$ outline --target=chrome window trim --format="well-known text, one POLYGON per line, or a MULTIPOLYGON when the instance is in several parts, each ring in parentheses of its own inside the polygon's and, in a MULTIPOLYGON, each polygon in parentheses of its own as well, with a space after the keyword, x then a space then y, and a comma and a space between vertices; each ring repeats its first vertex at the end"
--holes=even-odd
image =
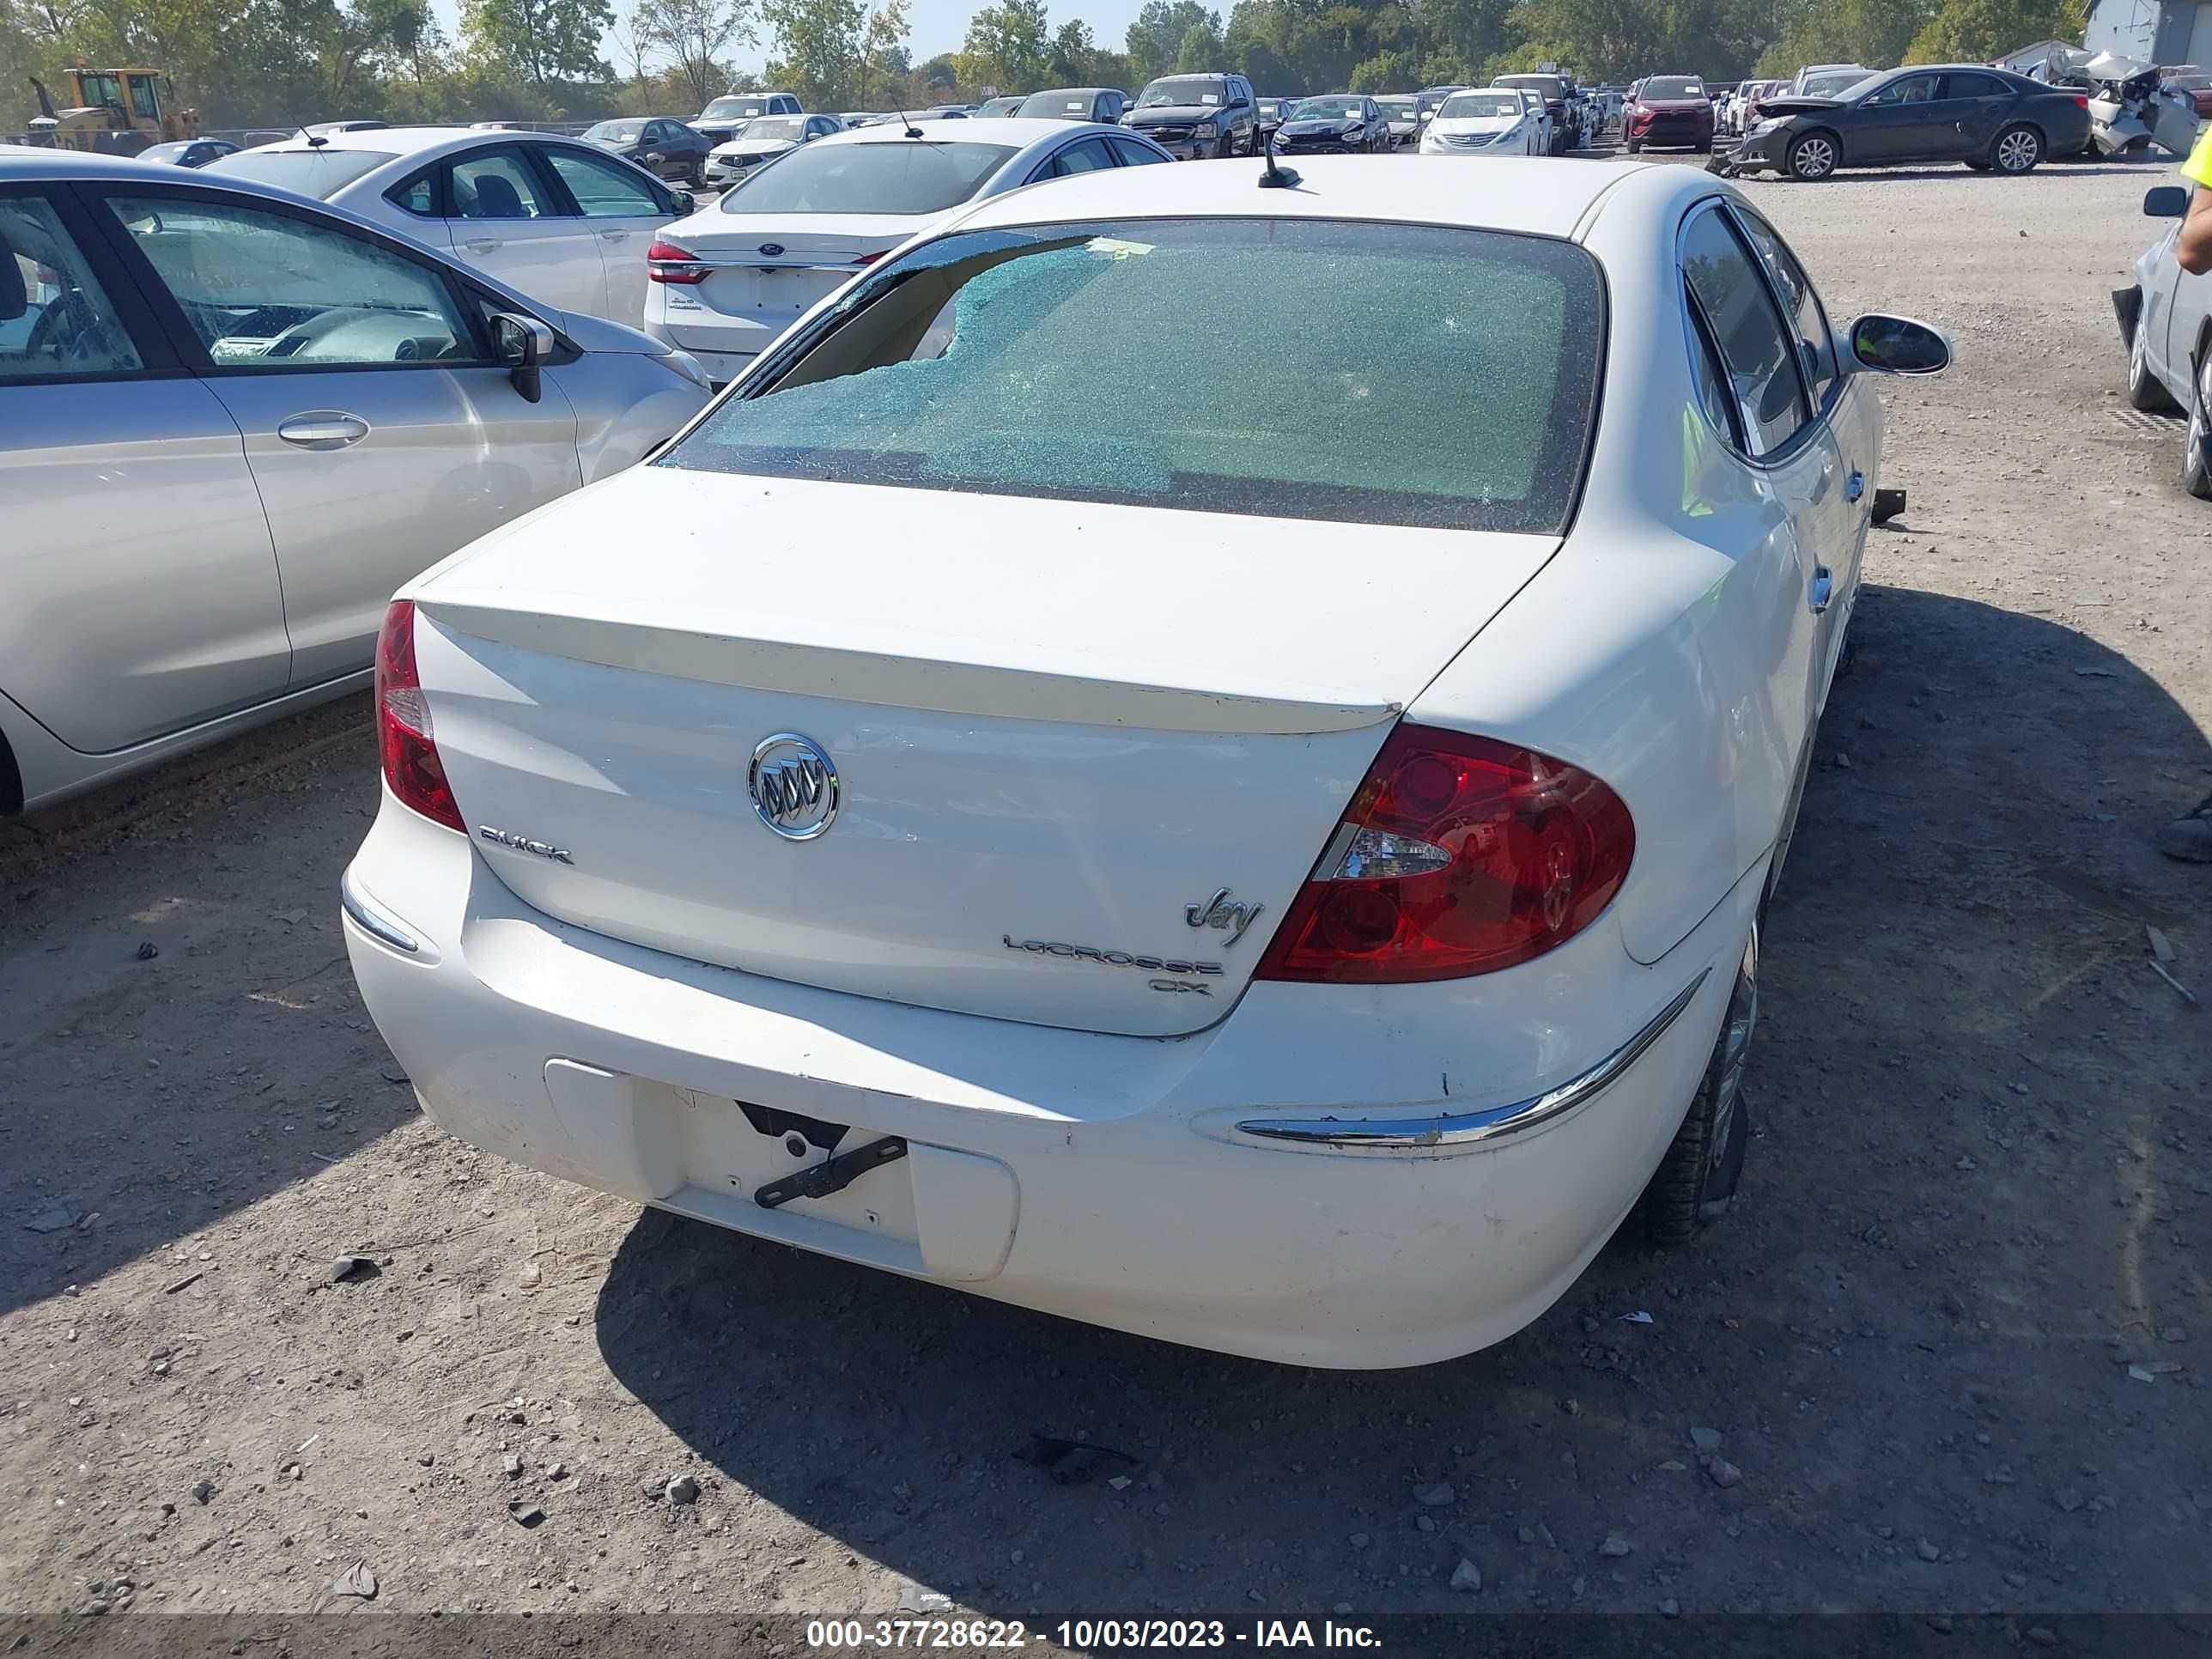
POLYGON ((1542 1093, 1508 1105, 1473 1112, 1441 1114, 1424 1118, 1381 1117, 1255 1118, 1236 1124, 1237 1133, 1271 1141, 1326 1148, 1422 1152, 1454 1151, 1497 1140, 1559 1121, 1583 1108, 1618 1079, 1662 1036, 1692 1002, 1712 971, 1707 968, 1626 1042, 1584 1072, 1542 1093))
MULTIPOLYGON (((1681 247, 1692 222, 1707 210, 1717 210, 1753 268, 1782 323, 1784 340, 1790 344, 1790 366, 1799 390, 1801 410, 1810 407, 1809 390, 1794 345, 1797 337, 1795 322, 1765 264, 1730 210, 1734 204, 1726 198, 1716 195, 1698 199, 1684 215, 1676 228, 1674 271, 1682 279, 1680 300, 1686 356, 1693 356, 1698 345, 1696 326, 1687 308, 1695 301, 1681 247)), ((1794 461, 1816 433, 1826 427, 1840 403, 1849 375, 1838 373, 1831 396, 1778 447, 1763 454, 1752 454, 1729 434, 1716 428, 1699 402, 1700 416, 1737 459, 1761 470, 1773 470, 1794 461)), ((1714 345, 1725 374, 1728 362, 1714 329, 1714 345)))

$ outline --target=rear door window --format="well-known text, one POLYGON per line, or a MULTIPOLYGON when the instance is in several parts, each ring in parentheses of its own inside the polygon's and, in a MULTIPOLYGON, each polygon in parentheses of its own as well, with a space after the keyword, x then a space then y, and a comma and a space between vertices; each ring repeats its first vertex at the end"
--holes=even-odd
POLYGON ((480 220, 537 219, 555 216, 558 211, 525 157, 514 149, 497 149, 455 158, 448 166, 453 216, 464 219, 480 220))
POLYGON ((1066 177, 1094 171, 1111 170, 1115 165, 1113 156, 1100 138, 1087 137, 1079 143, 1065 147, 1055 155, 1047 171, 1048 176, 1066 177))
POLYGON ((1682 267, 1690 289, 1722 354, 1753 455, 1768 455, 1785 446, 1808 419, 1796 366, 1797 354, 1759 264, 1716 204, 1698 210, 1686 228, 1681 242, 1682 267))
POLYGON ((1110 136, 1106 141, 1122 166, 1148 165, 1165 161, 1170 159, 1152 148, 1132 139, 1110 136))
POLYGON ((922 246, 873 273, 834 313, 792 337, 769 361, 755 396, 720 405, 661 464, 696 469, 1315 520, 1558 533, 1577 493, 1592 422, 1606 321, 1602 285, 1590 256, 1565 240, 1431 227, 1235 219, 1091 223, 959 234, 922 246), (1196 292, 1298 295, 1302 325, 1287 331, 1271 306, 1193 307, 1196 292), (1380 418, 1391 423, 1389 442, 1354 441, 1380 418), (1236 416, 1224 419, 1219 396, 1236 387, 1236 416))
POLYGON ((1784 299, 1785 310, 1796 334, 1802 369, 1815 410, 1824 409, 1829 395, 1839 380, 1836 350, 1824 307, 1800 263, 1770 225, 1757 215, 1739 208, 1735 214, 1784 299))

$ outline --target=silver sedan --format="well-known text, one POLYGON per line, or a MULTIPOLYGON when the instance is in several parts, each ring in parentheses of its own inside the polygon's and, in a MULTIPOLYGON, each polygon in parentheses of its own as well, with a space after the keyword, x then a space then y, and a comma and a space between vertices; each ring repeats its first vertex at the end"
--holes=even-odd
POLYGON ((493 527, 639 459, 703 407, 710 389, 696 362, 630 328, 547 308, 411 240, 287 192, 125 160, 35 151, 0 161, 0 812, 30 808, 367 683, 384 601, 403 582, 493 527))

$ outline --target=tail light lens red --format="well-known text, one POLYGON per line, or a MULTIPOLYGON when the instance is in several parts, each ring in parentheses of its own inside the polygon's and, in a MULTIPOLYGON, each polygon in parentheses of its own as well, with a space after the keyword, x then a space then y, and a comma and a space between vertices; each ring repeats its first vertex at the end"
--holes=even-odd
POLYGON ((375 665, 375 695, 380 758, 386 785, 399 802, 433 821, 465 834, 464 823, 434 740, 430 714, 416 668, 414 638, 415 608, 411 601, 398 600, 390 605, 380 636, 375 665))
POLYGON ((1626 876, 1634 854, 1634 826, 1624 802, 1601 781, 1583 770, 1534 751, 1484 738, 1405 723, 1386 741, 1313 876, 1290 907, 1255 975, 1261 980, 1395 984, 1458 977, 1503 969, 1544 954, 1583 930, 1607 907, 1626 876))
POLYGON ((2078 107, 2086 111, 2088 107, 2090 101, 2087 95, 2078 94, 2075 96, 2074 100, 2078 107))
POLYGON ((696 255, 677 245, 656 239, 647 250, 647 271, 649 281, 678 285, 697 285, 705 280, 710 267, 696 255))

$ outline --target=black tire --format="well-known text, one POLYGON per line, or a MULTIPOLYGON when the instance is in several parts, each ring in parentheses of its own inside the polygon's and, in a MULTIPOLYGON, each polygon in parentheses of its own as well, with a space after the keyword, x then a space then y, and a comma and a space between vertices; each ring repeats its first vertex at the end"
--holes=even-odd
POLYGON ((2185 434, 2181 482, 2185 491, 2197 499, 2212 501, 2212 414, 2207 411, 2204 383, 2208 366, 2202 352, 2192 368, 2192 388, 2189 408, 2189 418, 2185 434))
POLYGON ((1992 143, 1988 157, 1994 171, 2009 176, 2021 176, 2031 171, 2043 158, 2045 144, 2040 130, 2026 124, 2016 124, 2000 131, 1992 143))
POLYGON ((1708 155, 1712 153, 1714 147, 1713 139, 1708 138, 1699 142, 1695 147, 1696 153, 1708 155))
POLYGON ((1711 1054, 1677 1133, 1637 1204, 1633 1218, 1646 1241, 1661 1248, 1685 1244, 1725 1210, 1739 1183, 1748 1142, 1748 1111, 1741 1085, 1756 1022, 1758 933, 1754 925, 1747 939, 1711 1054))
POLYGON ((1784 171, 1791 178, 1806 182, 1817 182, 1832 177, 1840 161, 1840 149, 1835 136, 1821 129, 1799 134, 1790 143, 1785 155, 1784 171))
POLYGON ((1968 169, 1987 173, 1994 170, 1991 163, 1986 160, 1976 159, 1969 159, 1963 163, 1968 169))
POLYGON ((2180 405, 2149 368, 2147 356, 2147 340, 2141 308, 2138 305, 2136 325, 2130 332, 2127 385, 2127 398, 2131 408, 2146 412, 2172 412, 2180 405))
POLYGON ((1625 149, 1629 155, 1636 155, 1640 154, 1643 148, 1642 142, 1632 139, 1625 140, 1625 149))

